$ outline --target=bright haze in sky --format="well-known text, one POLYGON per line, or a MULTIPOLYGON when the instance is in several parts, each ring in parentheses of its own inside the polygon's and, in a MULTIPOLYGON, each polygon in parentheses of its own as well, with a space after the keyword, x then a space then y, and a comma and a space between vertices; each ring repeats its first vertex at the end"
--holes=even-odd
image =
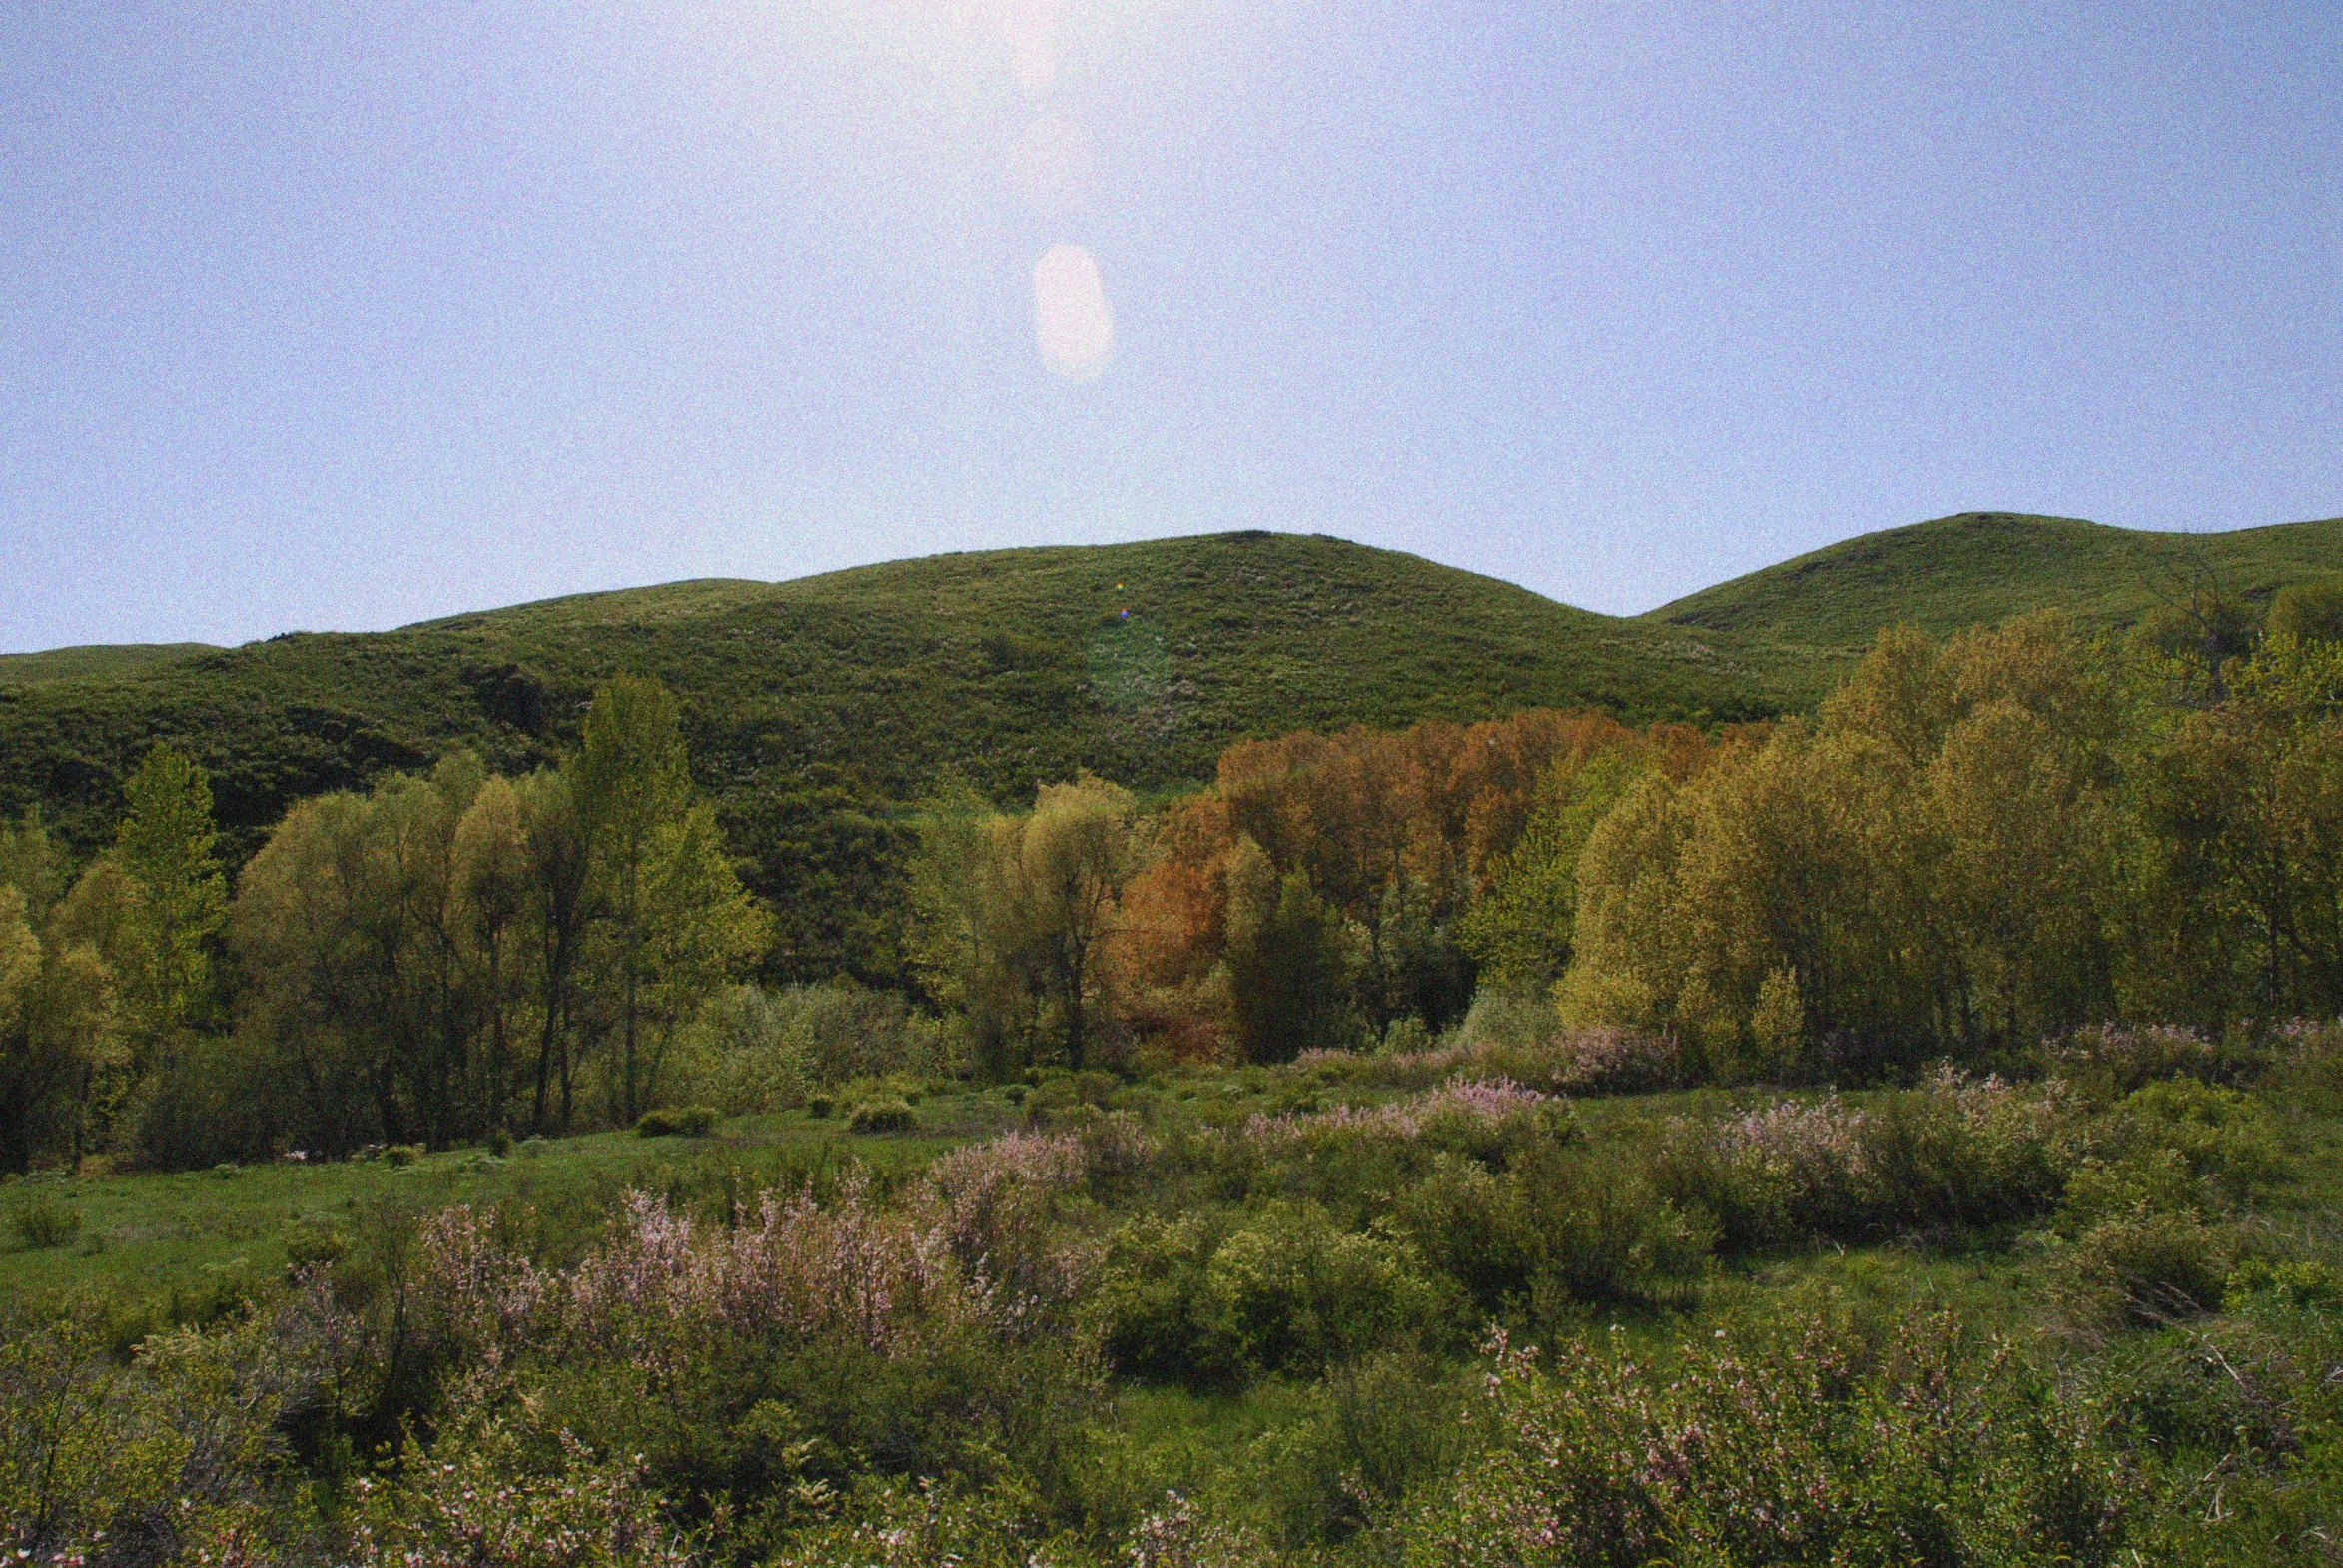
POLYGON ((1625 613, 1850 534, 1964 509, 2045 511, 2149 528, 2223 529, 2343 513, 2343 5, 1898 5, 1336 4, 1329 0, 471 0, 148 5, 8 0, 0 26, 0 650, 378 627, 555 594, 700 576, 779 577, 934 551, 1259 528, 1333 533, 1505 577, 1574 604, 1625 613))

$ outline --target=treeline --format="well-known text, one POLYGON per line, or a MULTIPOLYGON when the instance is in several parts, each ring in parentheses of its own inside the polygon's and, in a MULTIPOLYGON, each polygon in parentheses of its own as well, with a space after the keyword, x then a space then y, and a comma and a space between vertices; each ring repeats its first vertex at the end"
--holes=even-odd
POLYGON ((285 1147, 341 1154, 370 1143, 449 1143, 570 1126, 574 1118, 631 1120, 656 1101, 676 1034, 727 977, 766 950, 769 922, 736 880, 710 806, 693 797, 674 698, 657 683, 621 677, 599 688, 575 757, 522 778, 491 777, 470 753, 451 754, 426 775, 391 776, 369 793, 332 792, 296 806, 239 874, 232 903, 216 856, 209 789, 199 769, 159 746, 131 782, 118 842, 65 889, 61 857, 35 819, 0 838, 0 1168, 112 1146, 169 1166, 265 1156, 285 1147))
MULTIPOLYGON (((698 1098, 732 1113, 783 1109, 841 1077, 1285 1060, 1308 1050, 1418 1049, 1485 999, 1520 1027, 1627 1026, 1672 1040, 1679 1077, 1860 1082, 1939 1057, 1996 1062, 2081 1026, 2132 1018, 2222 1031, 2343 1011, 2343 604, 2293 592, 2262 626, 2216 598, 2174 607, 2119 644, 2044 614, 1943 641, 1891 629, 1815 717, 1707 731, 1538 709, 1493 722, 1283 736, 1229 747, 1210 786, 1157 804, 1086 773, 1009 812, 967 788, 931 797, 912 828, 872 821, 856 841, 806 842, 797 874, 752 855, 737 876, 714 807, 694 795, 675 698, 653 682, 619 678, 599 689, 575 755, 523 778, 494 778, 471 756, 297 806, 237 875, 231 902, 199 770, 159 748, 134 780, 115 847, 73 877, 36 820, 0 834, 0 1166, 116 1148, 165 1165, 630 1122, 657 1104, 698 1098), (814 954, 890 953, 891 1000, 727 984, 799 976, 814 954)), ((809 817, 749 834, 787 841, 809 817)))
POLYGON ((916 860, 917 959, 993 1068, 1093 1057, 1281 1060, 1310 1049, 1364 1049, 1422 1041, 1492 991, 1532 999, 1558 1024, 1634 1026, 1675 1036, 1691 1073, 1728 1080, 1862 1079, 1938 1056, 1989 1060, 2079 1027, 2123 1018, 2183 1022, 2213 1032, 2343 1009, 2343 655, 2316 605, 2288 599, 2265 634, 2224 604, 2161 615, 2125 642, 2085 637, 2052 613, 1936 642, 1909 628, 1888 631, 1816 717, 1707 733, 1667 725, 1636 732, 1601 715, 1531 712, 1501 722, 1243 742, 1223 754, 1213 786, 1152 812, 1098 778, 1045 788, 1025 816, 950 802, 932 816, 916 860))
POLYGON ((1551 781, 1615 755, 1675 776, 1698 766, 1719 741, 1682 726, 1639 732, 1601 715, 1535 710, 1503 720, 1238 743, 1221 757, 1214 785, 1150 812, 1122 787, 1089 775, 1040 790, 1030 814, 1003 814, 971 794, 934 803, 914 859, 914 954, 930 992, 964 1018, 978 1059, 996 1071, 1061 1060, 1080 1070, 1103 1053, 1125 1063, 1151 1052, 1185 1059, 1283 1060, 1302 1050, 1378 1044, 1390 1030, 1435 1030, 1461 1017, 1472 1001, 1482 952, 1498 945, 1473 919, 1551 781))

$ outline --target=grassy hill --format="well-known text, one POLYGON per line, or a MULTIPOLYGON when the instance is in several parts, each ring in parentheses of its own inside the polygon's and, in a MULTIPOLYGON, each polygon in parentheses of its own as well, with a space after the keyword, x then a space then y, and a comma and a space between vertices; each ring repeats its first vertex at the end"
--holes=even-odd
POLYGON ((1302 728, 1482 717, 1530 705, 1602 705, 1630 719, 1747 715, 1771 710, 1766 688, 1712 639, 1568 608, 1501 581, 1330 538, 1248 533, 1133 544, 957 554, 860 568, 775 584, 718 580, 557 599, 375 634, 299 634, 67 680, 0 684, 0 814, 38 804, 79 844, 96 844, 112 829, 122 777, 157 739, 173 740, 210 768, 231 851, 247 851, 294 800, 472 745, 501 767, 525 767, 572 740, 594 683, 620 669, 658 674, 682 695, 701 782, 732 800, 817 779, 865 802, 914 799, 952 769, 1004 800, 1082 767, 1149 788, 1202 778, 1231 739, 1302 728))
POLYGON ((2195 570, 2209 571, 2224 591, 2264 606, 2283 585, 2343 572, 2343 518, 2216 533, 2188 534, 2127 530, 2074 519, 1994 513, 1964 513, 1852 539, 1710 588, 1651 611, 1643 620, 1733 642, 1752 666, 1764 670, 1776 688, 1819 697, 1884 625, 1910 621, 1937 635, 2049 606, 2062 608, 2087 624, 2125 627, 2159 602, 2159 593, 2183 595, 2195 570))
POLYGON ((713 579, 555 599, 371 634, 292 634, 241 647, 86 648, 0 658, 0 815, 35 805, 85 849, 110 834, 123 775, 160 738, 182 745, 211 770, 231 854, 247 853, 292 801, 471 745, 502 768, 528 767, 571 742, 594 683, 620 669, 658 674, 683 695, 696 767, 736 822, 786 796, 799 803, 754 829, 778 857, 846 809, 886 815, 954 771, 1005 802, 1084 766, 1146 789, 1204 778, 1228 741, 1301 728, 1478 718, 1532 705, 1599 705, 1631 720, 1754 716, 1814 701, 1884 625, 1909 620, 1940 634, 2054 603, 2095 624, 2124 625, 2201 565, 2230 592, 2264 602, 2284 583, 2343 572, 2343 519, 2204 535, 2146 533, 2057 518, 1974 512, 1864 536, 1740 578, 1629 620, 1581 612, 1501 581, 1330 538, 1252 532, 1131 544, 949 554, 773 583, 713 579))
POLYGON ((30 653, 0 654, 0 684, 35 682, 119 674, 218 650, 214 645, 199 643, 86 645, 30 653))

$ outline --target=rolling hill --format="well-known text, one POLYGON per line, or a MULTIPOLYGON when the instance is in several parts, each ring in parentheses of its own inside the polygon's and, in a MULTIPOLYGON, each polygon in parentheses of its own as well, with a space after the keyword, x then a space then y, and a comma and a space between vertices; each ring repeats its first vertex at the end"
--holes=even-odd
POLYGON ((1749 717, 1777 709, 1768 683, 1708 637, 1569 608, 1504 582, 1332 538, 1246 533, 1133 544, 942 555, 775 583, 716 580, 562 598, 372 634, 298 634, 70 677, 0 684, 0 814, 35 805, 84 848, 110 833, 123 775, 158 740, 171 739, 210 769, 230 852, 245 853, 294 800, 471 745, 501 768, 526 767, 572 739, 592 685, 618 669, 658 674, 683 696, 696 768, 721 800, 817 776, 859 800, 900 803, 955 771, 1005 801, 1082 767, 1149 788, 1202 778, 1231 739, 1300 728, 1478 718, 1532 705, 1604 706, 1629 719, 1749 717))
POLYGON ((0 685, 118 674, 219 650, 215 645, 200 643, 167 644, 83 645, 28 653, 0 654, 0 685))
POLYGON ((1083 767, 1150 789, 1202 779, 1231 739, 1299 729, 1484 717, 1530 705, 1601 706, 1630 720, 1751 718, 1818 700, 1883 625, 1910 620, 1937 634, 2054 604, 2093 624, 2122 626, 2200 569, 2232 593, 2263 603, 2286 583, 2343 572, 2343 519, 2211 534, 2154 534, 2059 518, 1972 512, 1867 535, 1767 568, 1626 620, 1582 612, 1501 581, 1333 538, 1249 532, 1130 544, 948 554, 771 583, 717 579, 561 598, 367 634, 294 633, 229 650, 190 645, 69 649, 0 658, 0 815, 36 806, 85 850, 110 834, 122 777, 157 739, 172 739, 210 769, 231 855, 245 854, 293 800, 471 746, 502 768, 528 767, 571 741, 592 685, 620 668, 659 675, 682 695, 701 782, 729 804, 810 787, 884 813, 956 773, 1003 801, 1083 767))
POLYGON ((2343 518, 2215 533, 2166 533, 2124 529, 2073 519, 1994 513, 1965 513, 1857 537, 1707 589, 1648 612, 1644 621, 1730 641, 1775 689, 1810 698, 1822 695, 1884 625, 1910 621, 1937 636, 2045 607, 2062 608, 2087 625, 2123 628, 2203 571, 2225 592, 2265 607, 2280 587, 2343 572, 2343 518))

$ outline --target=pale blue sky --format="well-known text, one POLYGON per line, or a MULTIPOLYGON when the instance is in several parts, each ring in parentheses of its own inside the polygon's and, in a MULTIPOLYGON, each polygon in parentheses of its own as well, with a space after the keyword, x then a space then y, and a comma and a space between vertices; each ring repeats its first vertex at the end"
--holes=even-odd
POLYGON ((151 5, 9 0, 0 31, 0 649, 369 628, 559 593, 709 575, 776 577, 929 551, 1265 527, 1333 533, 1508 577, 1566 601, 1623 613, 1850 534, 1967 508, 2046 511, 2135 526, 2221 528, 2343 514, 2343 5, 1385 5, 1229 0, 978 0, 151 5))

